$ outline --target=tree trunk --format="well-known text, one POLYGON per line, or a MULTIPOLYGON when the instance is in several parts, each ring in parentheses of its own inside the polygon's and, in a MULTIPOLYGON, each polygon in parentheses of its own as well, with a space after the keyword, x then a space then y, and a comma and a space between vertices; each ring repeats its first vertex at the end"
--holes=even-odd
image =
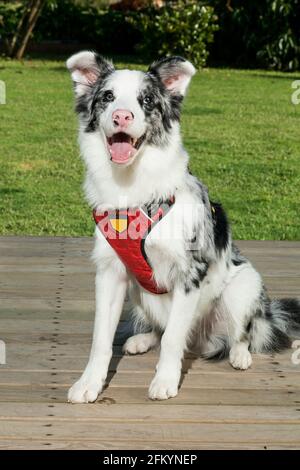
POLYGON ((14 54, 18 39, 24 24, 26 17, 33 6, 34 0, 30 0, 26 6, 24 8, 22 15, 20 19, 13 37, 10 42, 8 48, 8 53, 11 57, 14 54))
POLYGON ((10 49, 10 56, 18 59, 22 59, 32 33, 35 26, 38 18, 47 0, 29 0, 25 8, 22 16, 18 25, 17 30, 11 42, 10 49))

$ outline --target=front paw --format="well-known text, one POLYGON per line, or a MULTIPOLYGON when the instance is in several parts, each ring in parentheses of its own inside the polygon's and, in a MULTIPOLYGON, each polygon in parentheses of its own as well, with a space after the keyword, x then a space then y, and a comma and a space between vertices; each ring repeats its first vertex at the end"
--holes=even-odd
POLYGON ((149 398, 153 400, 165 400, 174 397, 178 394, 178 384, 179 380, 177 378, 164 376, 164 377, 156 375, 153 380, 149 388, 149 398))
POLYGON ((90 403, 95 402, 97 398, 103 387, 103 383, 82 378, 81 378, 69 389, 68 394, 68 402, 75 403, 90 403))

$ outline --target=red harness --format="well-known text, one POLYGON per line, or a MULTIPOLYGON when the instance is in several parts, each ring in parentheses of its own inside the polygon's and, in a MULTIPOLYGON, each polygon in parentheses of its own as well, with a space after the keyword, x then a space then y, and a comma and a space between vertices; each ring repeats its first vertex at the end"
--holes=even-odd
POLYGON ((175 201, 175 197, 155 205, 144 206, 140 208, 119 210, 105 211, 100 213, 96 210, 93 211, 93 216, 96 224, 109 243, 116 252, 124 264, 133 275, 142 287, 150 292, 157 294, 167 293, 167 291, 159 288, 153 278, 153 271, 145 252, 145 241, 147 236, 155 225, 165 216, 175 201))

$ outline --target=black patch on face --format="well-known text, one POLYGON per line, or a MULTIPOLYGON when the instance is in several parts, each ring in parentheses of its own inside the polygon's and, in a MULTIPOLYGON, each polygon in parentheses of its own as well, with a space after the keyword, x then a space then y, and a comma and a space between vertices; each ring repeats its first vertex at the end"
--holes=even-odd
POLYGON ((143 86, 138 96, 138 101, 145 114, 145 119, 147 124, 146 139, 149 144, 156 145, 165 145, 168 141, 168 134, 172 127, 172 123, 180 120, 180 111, 182 99, 182 95, 172 95, 165 87, 158 76, 148 72, 145 76, 143 86))
POLYGON ((99 125, 99 119, 100 115, 115 98, 111 89, 107 89, 107 77, 97 85, 93 93, 93 94, 90 106, 90 111, 89 120, 86 128, 86 132, 94 132, 99 125))
POLYGON ((107 106, 111 100, 105 99, 105 94, 112 91, 106 89, 107 85, 107 79, 114 71, 113 65, 111 64, 98 54, 95 54, 96 65, 99 71, 99 77, 93 86, 92 84, 85 94, 78 97, 76 102, 75 111, 83 117, 87 121, 86 132, 92 132, 96 130, 99 120, 99 115, 107 106))
POLYGON ((229 225, 225 211, 219 203, 211 202, 212 213, 214 233, 214 240, 216 249, 220 252, 226 249, 228 245, 229 239, 229 225))
POLYGON ((75 110, 78 114, 82 114, 85 118, 88 114, 89 110, 89 100, 88 100, 86 95, 83 95, 78 98, 77 99, 76 103, 75 110))

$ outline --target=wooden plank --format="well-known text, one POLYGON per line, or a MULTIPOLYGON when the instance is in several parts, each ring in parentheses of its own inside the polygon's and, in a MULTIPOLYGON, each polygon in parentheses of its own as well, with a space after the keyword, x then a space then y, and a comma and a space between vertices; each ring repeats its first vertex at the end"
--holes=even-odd
MULTIPOLYGON (((55 260, 53 257, 49 257, 41 259, 40 257, 32 257, 26 260, 26 264, 20 264, 20 257, 10 257, 5 258, 1 257, 0 273, 7 273, 11 274, 16 273, 32 273, 36 276, 36 273, 45 273, 57 276, 61 268, 61 264, 59 260, 55 260)), ((72 258, 67 263, 64 258, 63 263, 64 274, 69 273, 89 274, 94 275, 96 269, 92 262, 88 258, 81 260, 72 258)))
MULTIPOLYGON (((53 318, 48 318, 54 314, 52 308, 46 319, 42 318, 37 322, 36 320, 30 318, 26 319, 22 318, 17 321, 14 319, 0 317, 0 329, 2 338, 6 337, 12 341, 19 342, 35 342, 39 340, 41 332, 47 334, 53 327, 53 318)), ((93 320, 77 320, 79 319, 65 320, 61 319, 59 312, 59 323, 60 333, 68 335, 71 340, 73 335, 90 335, 90 341, 93 328, 93 320)))
MULTIPOLYGON (((16 318, 19 320, 26 320, 34 319, 51 318, 53 314, 58 308, 57 298, 53 297, 49 299, 41 298, 10 298, 6 299, 2 297, 1 299, 0 312, 0 321, 13 320, 16 318)), ((86 300, 78 299, 63 299, 59 307, 61 320, 81 320, 83 321, 93 319, 95 312, 95 306, 94 295, 92 295, 90 299, 86 300)))
MULTIPOLYGON (((183 387, 203 389, 209 390, 217 388, 220 390, 236 388, 243 389, 278 389, 299 391, 299 378, 298 374, 287 374, 279 373, 266 376, 264 373, 256 373, 246 374, 242 372, 239 373, 233 370, 225 373, 215 372, 203 372, 195 370, 191 370, 182 377, 183 387)), ((29 387, 36 384, 40 387, 51 388, 55 383, 55 386, 65 388, 71 386, 79 377, 79 372, 57 371, 29 371, 31 372, 2 370, 0 372, 0 391, 2 386, 29 387)), ((154 375, 154 368, 153 371, 143 371, 137 370, 132 373, 132 371, 124 371, 112 372, 108 374, 109 387, 148 387, 154 375)))
MULTIPOLYGON (((50 298, 55 296, 57 291, 60 286, 59 278, 58 274, 38 273, 27 273, 25 277, 23 273, 13 272, 15 273, 6 273, 5 278, 1 284, 1 297, 6 298, 11 296, 15 297, 30 298, 50 298)), ((73 273, 64 273, 64 276, 60 292, 59 293, 60 298, 83 299, 88 299, 94 296, 94 276, 92 275, 73 273)))
MULTIPOLYGON (((15 244, 20 246, 20 244, 34 244, 38 243, 48 245, 55 245, 64 242, 68 246, 75 246, 77 247, 81 245, 85 246, 93 243, 93 237, 85 237, 45 236, 36 236, 10 235, 8 236, 1 236, 0 239, 1 243, 5 242, 9 244, 8 246, 15 244)), ((267 249, 268 247, 273 250, 279 248, 283 248, 287 249, 297 247, 299 248, 299 241, 263 240, 236 240, 235 242, 241 249, 246 248, 256 248, 267 249)))
MULTIPOLYGON (((300 390, 271 389, 270 388, 262 389, 229 389, 211 389, 189 388, 183 385, 178 396, 166 402, 159 402, 157 403, 176 404, 205 405, 249 405, 280 406, 284 403, 287 406, 300 406, 300 390)), ((44 403, 48 402, 57 403, 66 403, 68 387, 59 387, 54 383, 51 388, 41 387, 33 384, 29 387, 1 386, 0 391, 0 402, 21 403, 44 403)), ((148 397, 148 386, 146 387, 108 387, 98 399, 98 403, 121 404, 142 404, 151 406, 154 403, 148 397)))
POLYGON ((111 422, 117 422, 126 420, 130 422, 161 422, 175 423, 179 422, 216 423, 248 423, 275 424, 279 423, 286 424, 300 424, 300 407, 290 406, 226 406, 204 405, 197 407, 193 405, 175 405, 171 402, 167 404, 153 402, 149 408, 138 404, 129 404, 125 406, 118 404, 111 405, 107 403, 91 405, 75 405, 56 403, 32 403, 22 403, 0 403, 0 421, 5 420, 17 419, 27 421, 33 420, 42 421, 46 419, 50 422, 57 421, 67 422, 71 421, 86 422, 92 421, 111 422))
MULTIPOLYGON (((7 341, 7 364, 1 367, 1 370, 10 369, 18 369, 22 370, 27 369, 44 369, 48 370, 54 367, 58 370, 81 371, 85 366, 88 358, 91 342, 91 338, 89 334, 77 335, 67 335, 56 330, 56 323, 51 331, 50 329, 47 334, 43 333, 33 341, 31 340, 26 344, 23 338, 20 343, 7 341)), ((215 362, 207 361, 189 356, 184 360, 183 367, 185 371, 189 369, 207 372, 232 372, 242 377, 246 377, 254 372, 256 373, 271 374, 275 372, 286 374, 293 373, 299 374, 299 365, 293 363, 291 359, 293 350, 289 349, 282 353, 278 354, 265 355, 257 354, 253 354, 253 363, 250 369, 246 371, 234 371, 227 360, 215 362)), ((128 356, 121 355, 121 346, 117 345, 114 349, 114 355, 111 366, 111 370, 115 370, 146 371, 154 371, 158 358, 158 351, 151 351, 144 355, 128 356)), ((117 343, 122 343, 121 338, 117 343)))
POLYGON ((62 255, 67 256, 73 256, 77 257, 84 256, 92 251, 93 247, 93 240, 92 238, 80 241, 79 239, 75 239, 55 237, 24 237, 21 239, 14 239, 14 237, 0 237, 0 256, 9 256, 7 255, 19 256, 25 259, 32 256, 46 257, 50 255, 53 256, 58 256, 62 255))
POLYGON ((220 441, 234 444, 245 443, 255 445, 259 444, 268 445, 273 443, 300 446, 300 425, 296 424, 244 424, 226 424, 226 434, 224 424, 189 423, 188 425, 179 423, 175 425, 167 423, 162 424, 152 423, 134 423, 120 422, 117 427, 114 423, 105 422, 105 423, 91 421, 87 423, 82 422, 67 426, 62 422, 58 421, 52 422, 48 420, 40 421, 28 421, 24 426, 24 421, 14 420, 13 422, 1 421, 0 438, 11 439, 46 439, 66 440, 76 442, 100 442, 109 440, 128 442, 134 441, 143 443, 150 439, 156 441, 164 441, 188 444, 191 440, 209 444, 220 441))
POLYGON ((299 450, 299 445, 291 443, 272 443, 267 445, 263 443, 252 444, 246 443, 238 443, 219 442, 203 443, 196 441, 190 441, 187 443, 183 443, 164 441, 165 442, 149 440, 142 442, 133 440, 129 442, 120 440, 114 441, 88 442, 61 440, 56 440, 48 437, 44 440, 30 439, 26 440, 1 438, 0 445, 0 450, 95 450, 102 451, 107 450, 112 452, 115 450, 147 450, 151 451, 160 450, 248 450, 299 450))
MULTIPOLYGON (((39 298, 25 298, 21 296, 18 298, 15 297, 3 298, 0 292, 1 299, 0 312, 0 319, 12 319, 13 321, 17 318, 19 320, 51 318, 51 317, 57 309, 58 304, 55 296, 47 299, 43 297, 39 298)), ((63 319, 86 320, 84 319, 92 320, 94 317, 95 307, 94 294, 89 299, 85 300, 79 299, 65 299, 59 309, 60 318, 63 319)))
POLYGON ((271 250, 272 252, 276 251, 276 253, 279 249, 288 250, 295 249, 299 251, 300 244, 299 241, 275 240, 235 240, 236 245, 243 250, 249 250, 254 249, 264 251, 271 250))

